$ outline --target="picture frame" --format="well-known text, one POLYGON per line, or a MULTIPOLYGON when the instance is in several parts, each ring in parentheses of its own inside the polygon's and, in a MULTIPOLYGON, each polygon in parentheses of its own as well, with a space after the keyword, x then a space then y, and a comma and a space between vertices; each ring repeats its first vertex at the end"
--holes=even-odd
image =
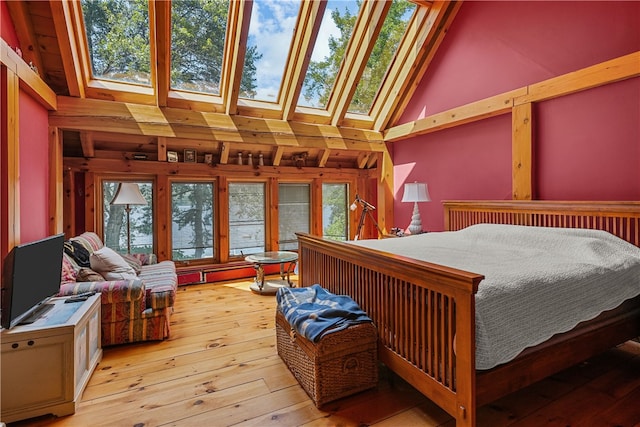
POLYGON ((204 156, 204 163, 208 165, 212 165, 213 163, 213 154, 211 153, 205 153, 204 156))
POLYGON ((184 159, 183 161, 187 163, 196 163, 197 161, 197 155, 196 150, 190 149, 185 149, 184 152, 184 159))
POLYGON ((178 162, 178 153, 175 151, 167 151, 167 162, 178 162))

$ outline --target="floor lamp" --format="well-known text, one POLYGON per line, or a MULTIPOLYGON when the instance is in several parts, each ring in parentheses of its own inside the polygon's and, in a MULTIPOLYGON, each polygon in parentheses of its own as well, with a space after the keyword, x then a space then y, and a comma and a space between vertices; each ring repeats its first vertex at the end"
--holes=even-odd
POLYGON ((431 200, 428 191, 427 183, 421 183, 415 182, 413 183, 405 183, 404 188, 404 194, 401 202, 414 202, 414 207, 411 222, 407 230, 408 230, 410 234, 419 234, 423 232, 422 223, 418 206, 418 202, 425 202, 431 200))
POLYGON ((127 216, 127 254, 131 254, 130 230, 130 205, 145 205, 148 203, 141 193, 137 183, 127 182, 121 182, 111 203, 113 205, 124 205, 127 216))

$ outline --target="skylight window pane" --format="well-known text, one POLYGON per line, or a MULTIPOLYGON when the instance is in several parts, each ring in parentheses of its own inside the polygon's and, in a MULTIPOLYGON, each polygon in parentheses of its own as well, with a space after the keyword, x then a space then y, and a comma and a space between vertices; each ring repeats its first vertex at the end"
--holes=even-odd
POLYGON ((392 4, 365 68, 349 107, 348 112, 368 114, 385 75, 388 67, 395 55, 400 42, 407 28, 408 23, 416 8, 415 4, 405 0, 393 0, 392 4))
POLYGON ((171 71, 171 87, 176 89, 215 94, 220 94, 220 82, 222 73, 223 59, 229 4, 229 0, 181 0, 172 2, 171 71))
POLYGON ((81 0, 93 77, 97 79, 104 79, 144 85, 150 85, 150 50, 148 2, 144 0, 81 0))
POLYGON ((325 109, 354 26, 359 8, 358 1, 330 0, 327 5, 311 57, 311 61, 304 81, 302 90, 297 105, 325 109))
POLYGON ((255 0, 253 4, 240 93, 240 97, 273 102, 278 102, 279 93, 290 46, 301 3, 300 1, 286 0, 255 0))

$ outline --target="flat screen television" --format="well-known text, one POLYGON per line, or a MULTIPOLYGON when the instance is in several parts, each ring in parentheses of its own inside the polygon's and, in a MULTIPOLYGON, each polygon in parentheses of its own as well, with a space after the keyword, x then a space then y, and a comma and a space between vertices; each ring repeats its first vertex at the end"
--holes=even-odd
POLYGON ((60 288, 64 239, 63 233, 32 242, 15 246, 5 258, 3 265, 1 303, 1 327, 9 329, 20 323, 42 307, 50 298, 58 293, 60 288))

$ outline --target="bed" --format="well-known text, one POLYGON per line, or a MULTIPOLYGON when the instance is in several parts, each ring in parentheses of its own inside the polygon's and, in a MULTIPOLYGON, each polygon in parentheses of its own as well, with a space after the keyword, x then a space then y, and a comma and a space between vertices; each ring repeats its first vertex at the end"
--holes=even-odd
MULTIPOLYGON (((476 296, 484 278, 482 271, 471 272, 348 243, 331 241, 305 234, 299 234, 299 281, 302 287, 318 283, 332 292, 352 296, 372 318, 378 327, 379 357, 382 362, 454 417, 458 426, 475 426, 477 408, 632 338, 640 336, 640 297, 629 298, 620 305, 522 352, 512 360, 489 369, 476 369, 476 296)), ((475 224, 500 224, 604 230, 640 248, 640 202, 480 201, 451 201, 444 203, 445 229, 449 231, 461 230, 475 224)))

